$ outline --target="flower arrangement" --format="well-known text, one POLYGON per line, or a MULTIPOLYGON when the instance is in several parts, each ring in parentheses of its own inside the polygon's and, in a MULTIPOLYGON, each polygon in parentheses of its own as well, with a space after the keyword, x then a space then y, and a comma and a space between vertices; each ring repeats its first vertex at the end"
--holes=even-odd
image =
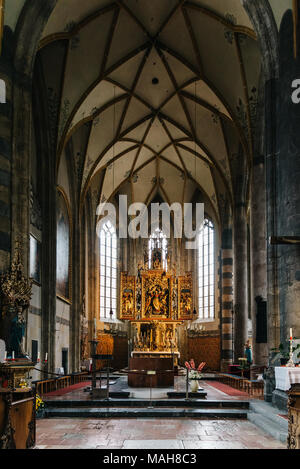
POLYGON ((37 393, 36 398, 36 418, 44 416, 45 404, 39 395, 37 393))
POLYGON ((186 367, 189 371, 189 380, 198 380, 202 378, 201 370, 205 367, 206 363, 204 362, 200 363, 197 369, 193 358, 189 362, 185 362, 185 365, 186 367))
POLYGON ((21 378, 20 382, 19 383, 19 387, 22 388, 28 388, 28 384, 24 378, 21 378))

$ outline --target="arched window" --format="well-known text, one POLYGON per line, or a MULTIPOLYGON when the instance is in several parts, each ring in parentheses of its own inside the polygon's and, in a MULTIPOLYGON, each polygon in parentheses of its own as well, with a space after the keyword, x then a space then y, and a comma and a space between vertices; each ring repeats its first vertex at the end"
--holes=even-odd
POLYGON ((199 319, 213 319, 215 314, 214 310, 215 304, 215 270, 214 247, 214 225, 209 219, 205 219, 203 227, 199 233, 198 242, 198 288, 199 310, 199 319))
POLYGON ((111 222, 109 221, 103 224, 100 234, 100 316, 103 318, 116 318, 117 300, 117 238, 115 229, 111 222), (111 315, 111 311, 114 313, 111 315))
POLYGON ((152 254, 155 249, 159 249, 161 251, 162 255, 162 268, 167 271, 167 260, 168 242, 166 237, 162 231, 158 227, 152 234, 149 239, 148 251, 149 253, 149 269, 151 269, 152 258, 152 254))

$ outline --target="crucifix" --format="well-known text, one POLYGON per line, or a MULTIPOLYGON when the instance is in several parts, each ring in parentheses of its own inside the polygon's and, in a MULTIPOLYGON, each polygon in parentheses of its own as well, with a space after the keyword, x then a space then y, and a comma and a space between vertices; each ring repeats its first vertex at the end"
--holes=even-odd
POLYGON ((272 245, 300 245, 300 236, 280 236, 282 237, 275 236, 271 236, 269 239, 269 244, 272 245))

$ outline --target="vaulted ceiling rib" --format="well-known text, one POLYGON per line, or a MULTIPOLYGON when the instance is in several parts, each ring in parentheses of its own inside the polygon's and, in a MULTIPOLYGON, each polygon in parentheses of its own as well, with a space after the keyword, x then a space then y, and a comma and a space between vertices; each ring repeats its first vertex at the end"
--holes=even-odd
POLYGON ((67 40, 67 55, 62 76, 59 131, 57 144, 59 158, 68 140, 75 139, 82 126, 91 123, 85 153, 81 155, 81 171, 78 182, 83 200, 96 174, 105 171, 100 199, 107 199, 128 180, 135 198, 148 199, 152 192, 159 189, 168 200, 172 200, 172 190, 167 179, 166 167, 174 168, 174 183, 181 187, 180 203, 185 200, 184 192, 188 179, 198 185, 209 197, 217 213, 221 192, 226 192, 229 199, 233 198, 231 159, 239 143, 250 158, 251 154, 251 141, 254 98, 251 94, 257 85, 260 69, 259 49, 247 15, 238 0, 197 0, 193 1, 177 0, 154 0, 146 4, 140 0, 89 1, 85 8, 80 0, 66 0, 58 3, 46 28, 40 48, 49 51, 52 44, 67 40), (215 175, 217 171, 219 181, 216 185, 215 175))

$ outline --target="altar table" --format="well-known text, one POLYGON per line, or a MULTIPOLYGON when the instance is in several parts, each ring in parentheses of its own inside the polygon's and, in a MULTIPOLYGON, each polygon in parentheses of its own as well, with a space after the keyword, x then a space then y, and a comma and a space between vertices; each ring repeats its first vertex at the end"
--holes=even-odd
POLYGON ((174 371, 172 358, 159 358, 161 357, 154 358, 144 357, 142 358, 131 358, 129 362, 128 383, 130 387, 141 388, 174 387, 174 371))
POLYGON ((276 389, 282 390, 283 391, 287 391, 291 388, 292 384, 296 384, 300 383, 300 367, 275 367, 275 369, 276 389))

